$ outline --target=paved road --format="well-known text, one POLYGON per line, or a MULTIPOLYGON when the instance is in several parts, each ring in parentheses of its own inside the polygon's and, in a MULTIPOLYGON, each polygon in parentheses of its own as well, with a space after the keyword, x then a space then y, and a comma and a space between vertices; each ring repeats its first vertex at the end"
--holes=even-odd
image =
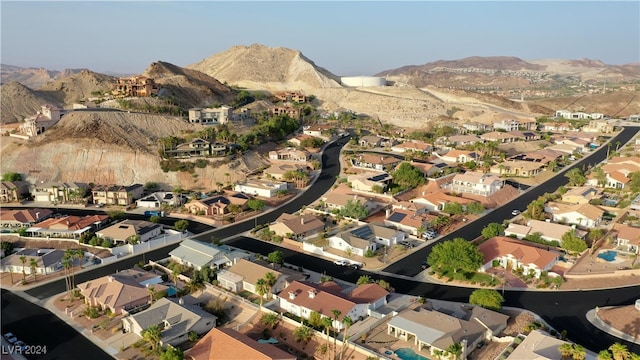
POLYGON ((89 359, 94 360, 113 359, 112 357, 73 328, 47 310, 28 301, 2 288, 1 295, 2 316, 1 321, 3 333, 11 332, 28 345, 46 346, 46 354, 25 356, 28 359, 39 359, 43 360, 56 359, 89 359))

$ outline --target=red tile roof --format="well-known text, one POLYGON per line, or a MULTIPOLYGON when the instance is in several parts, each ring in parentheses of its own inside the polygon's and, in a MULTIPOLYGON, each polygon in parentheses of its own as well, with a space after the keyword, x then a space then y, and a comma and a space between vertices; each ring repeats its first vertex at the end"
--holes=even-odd
POLYGON ((519 241, 506 237, 493 237, 479 245, 478 249, 483 255, 485 264, 497 258, 510 255, 518 259, 521 264, 534 264, 540 269, 542 269, 559 256, 557 254, 531 246, 525 244, 519 241))
POLYGON ((185 359, 196 360, 235 360, 240 359, 263 360, 295 360, 296 357, 280 349, 272 344, 262 344, 235 330, 230 328, 213 328, 193 347, 185 353, 185 359))

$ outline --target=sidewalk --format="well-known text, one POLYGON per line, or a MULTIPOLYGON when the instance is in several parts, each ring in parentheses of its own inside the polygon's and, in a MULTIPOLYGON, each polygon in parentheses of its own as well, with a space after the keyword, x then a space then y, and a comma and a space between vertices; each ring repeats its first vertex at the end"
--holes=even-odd
POLYGON ((611 335, 624 340, 630 342, 640 345, 640 338, 632 336, 621 331, 611 326, 605 322, 598 316, 598 311, 601 309, 597 307, 588 311, 586 315, 587 320, 594 326, 603 331, 611 335))

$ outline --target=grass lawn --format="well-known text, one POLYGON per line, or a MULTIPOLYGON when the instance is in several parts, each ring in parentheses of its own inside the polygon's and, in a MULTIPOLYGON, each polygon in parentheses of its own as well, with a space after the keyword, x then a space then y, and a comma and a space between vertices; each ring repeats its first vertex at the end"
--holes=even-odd
POLYGON ((457 280, 467 282, 475 283, 483 285, 496 285, 500 282, 496 279, 492 279, 491 275, 485 273, 475 272, 468 273, 460 272, 455 273, 448 271, 442 272, 442 277, 447 278, 453 280, 457 280))

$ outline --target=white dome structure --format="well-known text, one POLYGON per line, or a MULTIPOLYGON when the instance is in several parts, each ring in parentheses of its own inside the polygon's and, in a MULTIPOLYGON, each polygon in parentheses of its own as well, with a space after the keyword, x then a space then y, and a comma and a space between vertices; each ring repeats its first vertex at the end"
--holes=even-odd
POLYGON ((366 76, 354 76, 350 77, 341 77, 341 81, 342 85, 352 87, 381 87, 386 86, 386 78, 382 77, 366 76))

